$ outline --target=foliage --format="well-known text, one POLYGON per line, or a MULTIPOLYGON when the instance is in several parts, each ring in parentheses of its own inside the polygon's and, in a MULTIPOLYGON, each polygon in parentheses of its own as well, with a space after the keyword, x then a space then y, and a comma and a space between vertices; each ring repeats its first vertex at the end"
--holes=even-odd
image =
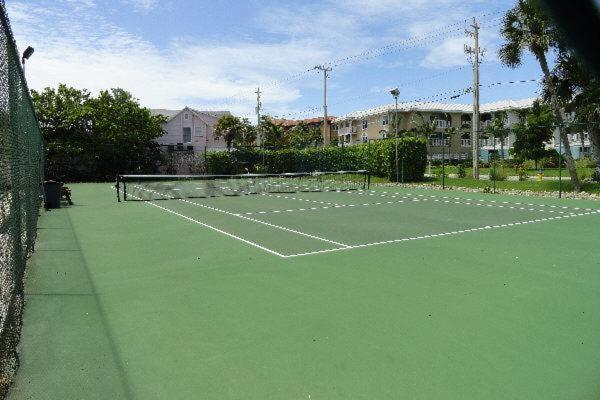
POLYGON ((536 101, 526 115, 526 119, 525 123, 518 123, 513 128, 516 138, 512 152, 519 159, 529 159, 537 161, 547 155, 545 145, 552 137, 552 133, 555 120, 552 112, 547 106, 543 105, 536 101))
POLYGON ((40 92, 32 90, 32 96, 37 115, 43 132, 46 145, 46 178, 64 181, 112 180, 118 173, 152 173, 157 171, 160 158, 160 152, 154 140, 162 135, 162 127, 163 117, 153 116, 148 109, 141 107, 135 98, 124 89, 113 89, 100 92, 97 97, 93 97, 85 90, 80 90, 61 84, 57 89, 47 88, 40 92))
POLYGON ((462 163, 458 165, 457 174, 459 179, 460 178, 465 178, 466 176, 466 169, 464 164, 462 163))
POLYGON ((321 134, 321 130, 316 126, 311 126, 302 122, 290 129, 287 133, 287 142, 291 147, 296 148, 303 148, 319 146, 323 143, 323 138, 321 134))
POLYGON ((501 30, 502 35, 505 40, 499 51, 499 57, 505 65, 514 68, 521 64, 523 53, 527 51, 531 52, 537 59, 544 76, 550 104, 558 127, 561 139, 565 143, 564 156, 575 191, 579 190, 580 184, 572 155, 568 146, 567 132, 564 128, 561 106, 558 97, 556 84, 552 79, 548 65, 547 54, 549 50, 553 50, 552 54, 560 54, 564 48, 563 39, 558 29, 553 25, 549 16, 541 5, 540 0, 518 0, 517 5, 506 13, 501 30))
POLYGON ((495 138, 499 142, 500 146, 501 153, 501 157, 504 158, 504 140, 509 136, 509 130, 505 126, 507 120, 507 116, 506 112, 502 111, 503 112, 496 113, 490 124, 484 129, 484 135, 495 138))
POLYGON ((284 128, 280 125, 274 124, 270 116, 264 114, 261 118, 260 126, 258 130, 258 136, 261 140, 262 145, 266 148, 280 148, 285 146, 286 142, 284 128))
POLYGON ((256 130, 250 123, 248 119, 241 119, 238 117, 228 114, 226 114, 219 118, 219 119, 215 125, 214 132, 215 138, 219 138, 223 137, 229 151, 233 147, 238 147, 242 148, 251 146, 255 143, 256 137, 256 130))
POLYGON ((500 166, 496 166, 496 168, 492 168, 490 171, 489 178, 491 180, 499 181, 503 181, 507 179, 507 174, 503 166, 499 165, 500 166))
MULTIPOLYGON (((379 140, 371 143, 344 147, 329 146, 317 148, 270 150, 236 150, 229 152, 211 152, 206 155, 207 171, 213 174, 229 174, 249 172, 274 173, 355 170, 367 169, 375 176, 386 177, 395 180, 395 140, 379 140)), ((404 163, 404 176, 406 181, 418 181, 423 179, 426 163, 426 144, 423 139, 415 138, 404 138, 398 140, 398 154, 405 162, 398 161, 400 166, 404 163)))
POLYGON ((518 176, 518 180, 521 181, 527 181, 529 178, 529 176, 527 168, 523 165, 519 165, 516 170, 518 176))

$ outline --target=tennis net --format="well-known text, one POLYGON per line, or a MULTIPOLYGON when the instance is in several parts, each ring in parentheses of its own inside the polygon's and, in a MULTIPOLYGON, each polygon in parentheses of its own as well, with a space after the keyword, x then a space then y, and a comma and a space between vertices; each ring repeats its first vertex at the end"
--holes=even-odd
POLYGON ((235 196, 266 193, 280 193, 342 191, 364 189, 368 188, 370 183, 370 176, 367 170, 349 171, 298 173, 268 174, 214 175, 118 175, 116 183, 118 201, 139 200, 143 201, 190 198, 202 198, 224 196, 235 196))

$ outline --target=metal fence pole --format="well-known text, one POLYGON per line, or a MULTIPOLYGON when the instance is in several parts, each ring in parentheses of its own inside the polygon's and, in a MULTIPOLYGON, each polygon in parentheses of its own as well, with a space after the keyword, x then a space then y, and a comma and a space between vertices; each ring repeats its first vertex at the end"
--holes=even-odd
POLYGON ((563 197, 562 196, 562 139, 560 136, 560 132, 559 134, 559 149, 558 153, 559 173, 559 198, 563 197))

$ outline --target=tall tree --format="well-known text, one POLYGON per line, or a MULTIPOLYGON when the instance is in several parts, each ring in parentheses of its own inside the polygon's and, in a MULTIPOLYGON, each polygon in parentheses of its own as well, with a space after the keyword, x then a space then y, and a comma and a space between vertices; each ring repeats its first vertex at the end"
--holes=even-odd
POLYGON ((274 123, 271 117, 267 115, 261 116, 261 121, 258 133, 262 140, 263 146, 268 149, 276 149, 284 147, 286 143, 285 140, 285 134, 284 130, 282 126, 274 123))
POLYGON ((156 170, 159 156, 158 144, 154 141, 164 133, 161 124, 165 121, 165 117, 152 115, 149 109, 141 107, 138 101, 127 90, 117 89, 99 91, 98 95, 87 102, 91 111, 91 117, 90 122, 92 126, 95 156, 98 161, 98 173, 103 177, 112 177, 120 173, 142 173, 156 170))
POLYGON ((140 106, 137 101, 127 92, 121 89, 100 92, 97 97, 93 97, 85 90, 80 90, 61 84, 57 89, 47 88, 40 92, 32 91, 32 97, 38 118, 43 132, 46 145, 46 177, 63 181, 113 180, 117 173, 154 173, 160 160, 160 154, 155 139, 162 135, 162 127, 163 117, 152 116, 149 110, 140 106))
POLYGON ((288 131, 286 135, 287 139, 287 143, 292 147, 299 148, 304 148, 318 146, 323 143, 323 138, 321 134, 321 129, 315 126, 311 126, 305 123, 301 122, 288 131))
POLYGON ((541 8, 538 0, 519 0, 516 6, 506 13, 501 31, 505 41, 499 52, 499 56, 502 62, 513 69, 521 64, 523 53, 527 51, 531 52, 537 59, 545 79, 544 83, 549 93, 549 100, 559 131, 560 139, 563 144, 564 156, 569 172, 573 189, 578 192, 581 187, 576 168, 571 152, 567 133, 565 129, 561 112, 561 104, 552 81, 547 56, 550 49, 561 49, 560 34, 551 22, 549 17, 541 8))
POLYGON ((256 137, 256 129, 250 125, 250 122, 246 119, 241 119, 235 116, 227 114, 222 116, 217 122, 214 129, 215 137, 219 138, 223 137, 226 143, 228 151, 230 151, 232 147, 248 147, 254 144, 256 137))
MULTIPOLYGON (((553 71, 553 79, 556 83, 561 100, 565 102, 567 111, 575 113, 575 118, 572 127, 573 132, 578 132, 581 137, 586 130, 588 134, 592 150, 592 154, 595 164, 595 178, 600 179, 600 80, 579 57, 576 53, 570 50, 566 50, 561 52, 557 63, 553 71)), ((547 98, 549 93, 545 93, 547 98)))
POLYGON ((509 131, 505 126, 507 118, 506 112, 500 112, 495 114, 490 124, 485 128, 484 133, 486 135, 494 138, 499 141, 500 144, 501 156, 504 160, 504 140, 508 137, 509 131))
POLYGON ((525 121, 514 125, 512 129, 515 133, 516 138, 513 149, 515 157, 522 160, 527 159, 534 160, 536 169, 539 160, 548 154, 545 147, 547 142, 551 140, 555 121, 555 116, 548 106, 535 101, 531 109, 526 112, 525 117, 525 121))

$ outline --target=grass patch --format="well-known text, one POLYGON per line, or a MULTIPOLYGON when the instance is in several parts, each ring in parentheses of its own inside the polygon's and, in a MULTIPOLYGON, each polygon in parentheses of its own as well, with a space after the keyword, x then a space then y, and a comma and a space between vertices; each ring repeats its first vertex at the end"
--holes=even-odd
MULTIPOLYGON (((498 189, 517 190, 526 190, 539 192, 544 191, 559 191, 559 182, 557 181, 496 181, 496 186, 498 189)), ((446 178, 445 185, 449 186, 473 188, 483 188, 492 186, 494 182, 486 180, 477 180, 470 178, 446 178)), ((600 194, 600 183, 591 183, 587 182, 582 184, 582 191, 590 193, 600 194)), ((572 186, 570 181, 563 181, 563 191, 572 191, 572 186)), ((442 182, 441 178, 429 178, 427 182, 442 186, 442 182)))

